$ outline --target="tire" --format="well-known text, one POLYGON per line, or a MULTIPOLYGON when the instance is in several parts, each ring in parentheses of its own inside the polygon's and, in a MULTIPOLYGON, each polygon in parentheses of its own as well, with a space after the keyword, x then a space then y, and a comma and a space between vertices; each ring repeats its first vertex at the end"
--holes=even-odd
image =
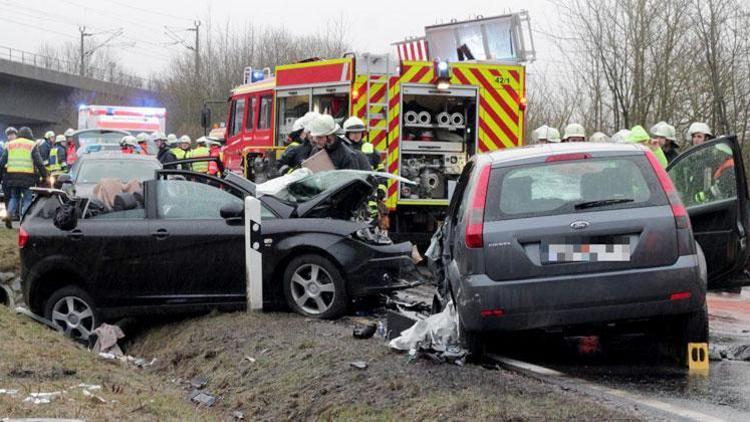
POLYGON ((347 308, 349 299, 346 290, 346 284, 338 269, 327 259, 315 254, 308 254, 293 259, 288 265, 284 272, 283 283, 284 294, 289 307, 296 312, 309 317, 324 319, 332 319, 341 316, 347 308))
POLYGON ((101 321, 93 301, 90 295, 83 290, 76 286, 66 286, 54 292, 46 301, 44 307, 44 317, 49 320, 63 331, 65 335, 79 341, 87 343, 90 336, 101 321))
POLYGON ((703 307, 698 311, 693 312, 684 316, 678 321, 678 325, 676 326, 677 334, 674 345, 676 353, 676 357, 681 364, 687 364, 687 343, 707 343, 709 339, 709 326, 707 306, 704 302, 703 307))

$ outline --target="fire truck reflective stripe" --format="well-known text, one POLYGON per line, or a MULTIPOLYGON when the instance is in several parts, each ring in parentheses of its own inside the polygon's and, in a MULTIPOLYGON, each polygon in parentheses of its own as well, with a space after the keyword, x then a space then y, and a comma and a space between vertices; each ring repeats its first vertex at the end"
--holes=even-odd
POLYGON ((518 116, 516 112, 510 107, 502 97, 495 87, 494 89, 478 68, 472 68, 471 73, 475 76, 477 80, 482 86, 493 98, 495 102, 499 105, 512 121, 517 122, 518 120, 518 116))
POLYGON ((381 101, 385 94, 386 89, 386 85, 385 84, 381 84, 375 85, 371 83, 371 87, 373 87, 373 91, 374 91, 370 99, 370 103, 376 103, 381 102, 381 101))
POLYGON ((463 85, 471 85, 471 83, 463 73, 463 70, 454 67, 453 72, 453 76, 463 85))
POLYGON ((504 145, 502 141, 496 135, 493 129, 489 127, 485 119, 480 119, 480 127, 483 132, 483 136, 479 138, 481 141, 480 145, 484 151, 493 151, 500 148, 504 145))
POLYGON ((373 144, 374 148, 378 150, 382 150, 384 145, 382 145, 384 140, 385 140, 386 131, 382 130, 377 131, 373 136, 371 142, 373 144))
MULTIPOLYGON (((399 148, 400 132, 399 127, 400 113, 400 85, 398 76, 390 79, 390 87, 388 95, 389 101, 388 125, 389 127, 387 145, 388 149, 387 160, 387 166, 388 172, 395 175, 399 175, 399 148)), ((395 210, 398 196, 398 188, 399 184, 390 179, 388 182, 388 196, 386 202, 387 207, 391 210, 395 210)))
POLYGON ((520 104, 520 99, 516 91, 509 85, 503 85, 504 90, 506 91, 516 105, 520 104))
POLYGON ((520 76, 519 72, 514 70, 510 70, 509 72, 514 79, 515 79, 516 83, 520 83, 520 76))
POLYGON ((352 106, 353 114, 363 120, 365 116, 365 109, 367 102, 367 97, 366 99, 367 91, 367 87, 366 83, 367 81, 367 77, 363 75, 358 75, 354 83, 353 87, 352 106))
MULTIPOLYGON (((483 119, 492 129, 499 128, 506 136, 509 142, 501 142, 507 147, 511 147, 517 144, 517 134, 511 130, 506 122, 487 101, 484 97, 480 97, 480 105, 487 114, 490 119, 483 119)), ((496 136, 497 132, 492 134, 496 136)))

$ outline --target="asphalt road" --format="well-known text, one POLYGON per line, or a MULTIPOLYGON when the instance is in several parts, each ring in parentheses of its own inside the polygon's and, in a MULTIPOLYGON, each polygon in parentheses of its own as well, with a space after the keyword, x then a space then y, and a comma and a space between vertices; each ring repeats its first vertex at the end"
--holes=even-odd
MULTIPOLYGON (((610 350, 602 349, 601 353, 581 353, 581 338, 563 339, 548 336, 544 338, 524 339, 512 347, 511 357, 554 369, 571 376, 661 401, 683 409, 688 409, 712 417, 730 421, 750 421, 750 361, 724 360, 711 362, 708 374, 691 373, 664 358, 653 346, 653 341, 639 336, 620 338, 615 345, 610 345, 610 350)), ((744 345, 750 345, 750 288, 746 288, 740 293, 711 293, 708 298, 712 347, 718 349, 735 350, 744 345)))

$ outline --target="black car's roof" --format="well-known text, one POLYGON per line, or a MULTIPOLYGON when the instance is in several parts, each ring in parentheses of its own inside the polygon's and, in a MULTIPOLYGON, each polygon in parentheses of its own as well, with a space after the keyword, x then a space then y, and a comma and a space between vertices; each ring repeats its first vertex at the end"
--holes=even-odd
POLYGON ((538 159, 558 154, 583 153, 614 155, 631 155, 644 152, 646 148, 638 144, 628 143, 604 143, 582 142, 573 142, 571 143, 547 144, 539 144, 522 147, 507 148, 495 151, 484 155, 493 163, 503 163, 526 160, 538 159))

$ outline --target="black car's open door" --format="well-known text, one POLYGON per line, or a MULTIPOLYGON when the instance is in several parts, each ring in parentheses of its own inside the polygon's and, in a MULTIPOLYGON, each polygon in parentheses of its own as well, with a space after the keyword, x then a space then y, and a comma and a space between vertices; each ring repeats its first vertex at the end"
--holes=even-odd
POLYGON ((714 289, 750 285, 750 279, 746 270, 748 261, 747 231, 750 227, 750 216, 748 190, 740 147, 735 136, 725 136, 692 148, 680 155, 668 166, 667 170, 688 210, 695 238, 701 247, 705 255, 708 273, 708 289, 714 289))

